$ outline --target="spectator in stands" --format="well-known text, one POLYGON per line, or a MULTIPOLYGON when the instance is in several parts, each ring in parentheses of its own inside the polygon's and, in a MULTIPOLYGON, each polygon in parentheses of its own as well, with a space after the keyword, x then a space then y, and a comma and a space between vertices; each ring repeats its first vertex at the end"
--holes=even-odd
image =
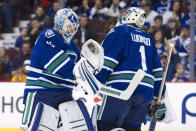
POLYGON ((15 46, 17 49, 21 49, 22 47, 22 45, 24 41, 29 41, 30 38, 28 34, 28 30, 25 26, 24 28, 22 28, 20 35, 16 40, 15 45, 15 46))
POLYGON ((46 15, 45 12, 44 8, 42 6, 38 6, 35 11, 35 16, 32 18, 35 18, 39 20, 44 27, 48 22, 49 20, 49 16, 46 15))
MULTIPOLYGON (((76 7, 78 7, 82 4, 84 0, 82 0, 63 0, 67 2, 65 3, 69 6, 71 7, 69 8, 73 8, 72 9, 76 7)), ((91 0, 87 1, 89 0, 85 0, 86 1, 88 2, 86 3, 91 2, 91 0)))
POLYGON ((75 4, 74 2, 73 4, 74 1, 72 0, 68 0, 68 1, 65 7, 68 6, 69 8, 69 5, 71 9, 72 7, 72 10, 76 12, 79 16, 83 15, 87 15, 89 18, 90 14, 90 11, 93 6, 94 5, 96 1, 92 0, 79 0, 81 1, 75 0, 75 4))
POLYGON ((160 57, 160 61, 163 68, 165 71, 167 59, 167 55, 164 53, 159 56, 160 57))
MULTIPOLYGON (((173 77, 173 73, 175 73, 175 67, 173 63, 172 63, 170 64, 169 65, 168 70, 166 78, 166 81, 171 81, 173 77)), ((164 54, 161 54, 160 57, 160 61, 163 68, 163 70, 165 70, 167 62, 167 56, 164 52, 164 54)))
MULTIPOLYGON (((189 24, 190 25, 191 18, 190 7, 190 1, 187 1, 187 6, 186 6, 188 10, 183 16, 181 20, 181 24, 189 24)), ((195 11, 196 9, 196 1, 195 3, 195 11)), ((196 13, 194 13, 195 15, 195 20, 196 18, 196 13)), ((195 21, 195 26, 196 24, 196 19, 195 21)))
POLYGON ((169 22, 167 21, 171 18, 175 18, 173 19, 179 20, 180 18, 180 12, 181 14, 180 9, 180 2, 176 0, 175 0, 172 6, 172 11, 166 11, 163 15, 163 25, 165 25, 169 22))
MULTIPOLYGON (((182 57, 181 55, 181 63, 183 63, 185 67, 185 74, 189 79, 190 77, 190 64, 189 60, 190 54, 191 53, 190 50, 190 43, 187 48, 187 53, 188 51, 187 55, 186 55, 182 57)), ((196 57, 195 59, 195 67, 196 65, 196 57)))
POLYGON ((150 0, 145 0, 144 3, 143 1, 141 5, 143 9, 146 13, 146 20, 144 26, 149 26, 147 27, 151 26, 154 26, 154 21, 155 17, 159 14, 153 10, 152 9, 152 4, 150 0))
POLYGON ((0 61, 0 81, 10 81, 10 78, 7 72, 7 69, 5 64, 0 61))
MULTIPOLYGON (((171 81, 173 77, 173 76, 175 73, 175 68, 177 63, 181 62, 181 59, 175 47, 174 46, 173 51, 171 57, 170 63, 168 69, 168 73, 166 79, 166 81, 171 81)), ((169 52, 169 46, 168 41, 164 42, 166 43, 164 47, 164 51, 165 51, 163 55, 164 55, 168 56, 169 52)))
POLYGON ((108 21, 106 21, 104 26, 105 28, 104 27, 102 32, 100 29, 100 31, 96 33, 97 38, 95 39, 99 42, 97 43, 101 43, 106 35, 107 35, 107 32, 108 34, 110 30, 115 27, 115 26, 117 22, 117 18, 112 17, 108 19, 106 20, 108 21))
POLYGON ((154 35, 155 43, 156 49, 157 47, 157 52, 159 56, 162 54, 164 54, 164 44, 165 46, 164 42, 164 38, 163 31, 161 30, 157 30, 154 35))
MULTIPOLYGON (((153 37, 154 35, 157 30, 161 30, 164 31, 164 29, 162 25, 162 22, 163 20, 161 15, 159 15, 155 17, 154 20, 154 26, 149 27, 147 31, 147 33, 152 35, 153 37)), ((164 32, 163 33, 164 35, 164 32)))
POLYGON ((34 3, 36 3, 36 1, 32 0, 16 0, 18 5, 17 10, 18 10, 17 15, 17 20, 29 20, 30 18, 30 16, 33 12, 34 7, 34 3))
POLYGON ((113 28, 114 28, 117 22, 117 19, 115 18, 109 18, 106 22, 105 28, 106 27, 104 30, 104 36, 113 28))
POLYGON ((175 38, 172 39, 176 42, 176 47, 178 51, 180 56, 182 57, 187 56, 188 50, 187 48, 190 43, 190 32, 189 30, 190 26, 186 24, 182 24, 184 25, 181 25, 180 35, 175 37, 175 38))
POLYGON ((74 38, 74 40, 78 46, 78 47, 80 50, 82 45, 83 45, 86 40, 91 39, 97 40, 96 39, 96 34, 94 30, 88 25, 88 20, 87 16, 81 16, 80 21, 80 27, 77 32, 74 38))
POLYGON ((60 8, 60 1, 59 0, 55 0, 53 3, 53 6, 49 9, 48 14, 48 16, 52 16, 52 15, 56 14, 56 13, 60 8))
POLYGON ((8 53, 6 49, 7 48, 1 47, 0 48, 0 59, 1 69, 1 73, 5 74, 4 75, 4 76, 8 75, 8 78, 11 74, 11 68, 12 64, 9 58, 8 53))
POLYGON ((90 16, 90 12, 89 1, 87 0, 82 0, 82 1, 81 5, 75 6, 72 8, 75 12, 79 15, 87 15, 89 17, 90 16), (74 8, 75 9, 73 9, 73 8, 74 8))
POLYGON ((132 0, 130 3, 130 7, 141 7, 141 5, 144 0, 132 0))
POLYGON ((172 82, 174 82, 181 81, 179 82, 189 81, 189 79, 185 76, 184 71, 185 73, 185 68, 184 64, 180 63, 179 62, 176 66, 176 72, 174 78, 173 77, 172 82))
POLYGON ((13 29, 14 23, 13 23, 16 18, 17 1, 18 0, 2 0, 4 1, 0 1, 0 11, 2 15, 1 17, 5 17, 4 18, 6 24, 6 28, 3 30, 8 33, 14 32, 13 31, 13 29))
POLYGON ((103 4, 101 0, 95 0, 95 4, 90 10, 90 14, 89 19, 92 20, 92 19, 96 20, 94 19, 99 20, 105 20, 106 19, 106 15, 108 11, 108 8, 107 7, 103 7, 103 4))
POLYGON ((22 67, 25 60, 29 60, 31 56, 31 50, 32 52, 31 44, 28 42, 24 42, 22 46, 22 48, 20 52, 18 53, 20 54, 17 54, 13 62, 13 68, 11 73, 13 77, 16 73, 20 72, 20 68, 22 67))
POLYGON ((120 10, 123 8, 119 5, 120 1, 121 0, 112 0, 112 3, 110 7, 109 8, 107 15, 110 17, 118 17, 120 14, 120 10))
POLYGON ((57 0, 53 2, 53 6, 51 10, 53 11, 50 11, 49 9, 48 16, 49 14, 49 19, 47 23, 45 23, 45 26, 51 28, 53 28, 54 24, 54 17, 56 13, 60 8, 60 2, 57 0))
POLYGON ((173 1, 174 0, 160 0, 153 6, 153 10, 160 14, 161 15, 163 15, 166 11, 170 11, 172 7, 173 1))
POLYGON ((45 10, 48 11, 52 4, 53 0, 38 0, 39 3, 37 4, 40 5, 43 7, 44 7, 45 10))
POLYGON ((25 82, 26 80, 26 79, 28 72, 25 68, 26 66, 30 66, 30 60, 25 60, 23 65, 24 66, 20 68, 16 74, 12 77, 11 81, 14 82, 25 82))
POLYGON ((174 18, 170 18, 165 29, 165 36, 167 40, 171 39, 179 35, 180 31, 179 26, 180 28, 180 22, 174 18))
POLYGON ((28 32, 29 32, 30 39, 31 47, 33 47, 37 38, 43 29, 43 26, 42 26, 40 21, 37 19, 35 18, 31 20, 31 24, 28 32))
MULTIPOLYGON (((4 18, 2 17, 0 17, 0 41, 2 38, 1 33, 3 32, 3 28, 4 18)), ((3 15, 1 11, 0 12, 0 16, 2 16, 3 15)), ((1 9, 1 5, 0 7, 1 9)))

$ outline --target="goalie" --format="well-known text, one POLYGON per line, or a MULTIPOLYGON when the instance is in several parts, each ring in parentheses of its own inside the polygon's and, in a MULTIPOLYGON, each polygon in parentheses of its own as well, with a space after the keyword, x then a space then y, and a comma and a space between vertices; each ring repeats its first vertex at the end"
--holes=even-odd
POLYGON ((75 86, 75 82, 73 74, 73 68, 80 58, 80 54, 72 38, 77 31, 79 26, 79 20, 77 15, 70 9, 64 8, 66 9, 60 9, 56 14, 54 20, 54 28, 48 28, 43 31, 39 36, 36 42, 32 53, 31 62, 31 67, 41 70, 43 70, 57 77, 61 76, 62 79, 53 78, 47 75, 44 75, 37 72, 30 71, 27 77, 26 83, 26 87, 24 93, 24 100, 25 108, 22 121, 25 126, 23 130, 34 131, 42 130, 44 131, 55 130, 53 131, 62 130, 73 130, 71 131, 86 130, 93 131, 93 127, 90 118, 86 109, 82 101, 78 100, 73 102, 72 93, 73 87, 75 86), (68 126, 67 123, 71 123, 68 126), (67 81, 61 80, 66 79, 67 81), (72 117, 74 115, 77 117, 72 117))
MULTIPOLYGON (((149 106, 153 97, 157 97, 159 92, 163 71, 157 52, 153 38, 141 29, 144 24, 146 17, 145 11, 139 8, 132 7, 127 9, 124 13, 122 13, 115 27, 106 35, 102 44, 104 51, 104 65, 101 71, 97 75, 97 79, 108 86, 122 91, 126 89, 136 73, 138 69, 145 70, 146 74, 134 92, 131 98, 126 101, 118 99, 108 96, 104 96, 104 98, 98 114, 98 119, 100 119, 98 126, 100 131, 105 131, 110 130, 114 128, 122 128, 128 131, 141 131, 141 124, 145 121, 149 106)), ((158 111, 154 114, 158 114, 157 119, 162 120, 164 116, 169 117, 169 115, 165 115, 167 112, 164 106, 158 106, 158 111)), ((164 85, 163 96, 166 89, 164 85)))

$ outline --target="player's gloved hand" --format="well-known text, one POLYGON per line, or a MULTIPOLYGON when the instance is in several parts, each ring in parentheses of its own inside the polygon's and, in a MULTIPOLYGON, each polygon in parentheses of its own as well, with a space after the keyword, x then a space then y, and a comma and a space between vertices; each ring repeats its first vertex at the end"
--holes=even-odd
POLYGON ((85 105, 87 106, 87 109, 89 112, 90 115, 92 110, 91 107, 93 107, 93 105, 100 104, 102 100, 102 99, 97 92, 99 88, 99 84, 100 82, 95 78, 94 74, 97 72, 99 72, 103 65, 104 61, 104 52, 102 47, 95 41, 91 39, 87 40, 82 47, 81 54, 82 57, 81 58, 76 64, 74 67, 73 71, 73 75, 74 75, 76 80, 77 86, 74 88, 72 96, 73 96, 74 100, 81 99, 83 100, 85 105))
POLYGON ((157 121, 166 122, 164 123, 169 123, 175 120, 176 120, 176 116, 171 104, 170 103, 170 102, 167 91, 166 89, 165 95, 161 100, 160 105, 157 105, 156 103, 156 99, 153 100, 150 105, 149 112, 150 116, 155 118, 157 121))
POLYGON ((100 71, 101 67, 102 68, 104 61, 104 51, 102 47, 102 46, 99 45, 95 40, 91 39, 87 40, 83 45, 81 51, 81 56, 87 59, 88 63, 93 69, 95 71, 100 71))
POLYGON ((162 121, 165 117, 166 107, 165 103, 161 102, 161 104, 159 105, 156 104, 156 99, 155 99, 151 102, 150 106, 149 113, 151 117, 153 117, 158 121, 162 121))

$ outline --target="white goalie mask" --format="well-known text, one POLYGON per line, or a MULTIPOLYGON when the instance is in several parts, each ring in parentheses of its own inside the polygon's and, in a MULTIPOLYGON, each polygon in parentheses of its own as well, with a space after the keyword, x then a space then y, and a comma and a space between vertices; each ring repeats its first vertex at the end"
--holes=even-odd
POLYGON ((77 31, 79 26, 79 19, 75 12, 72 9, 66 8, 62 9, 60 9, 56 14, 54 18, 54 26, 61 34, 65 40, 66 40, 69 44, 71 40, 77 31))
POLYGON ((131 7, 129 8, 128 8, 125 12, 121 14, 120 19, 119 17, 118 21, 116 25, 117 26, 124 24, 134 24, 138 26, 140 28, 142 28, 144 24, 146 17, 145 11, 142 9, 135 7, 131 7))

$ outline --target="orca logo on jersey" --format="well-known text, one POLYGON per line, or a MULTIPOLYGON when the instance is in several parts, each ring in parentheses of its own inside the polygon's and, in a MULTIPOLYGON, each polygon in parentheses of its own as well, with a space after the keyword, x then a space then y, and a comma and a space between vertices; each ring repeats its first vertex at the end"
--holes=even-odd
POLYGON ((132 40, 135 42, 138 42, 143 43, 148 46, 152 45, 150 43, 150 38, 147 38, 143 36, 136 34, 131 33, 132 40))
POLYGON ((49 30, 45 32, 45 36, 48 38, 52 38, 51 37, 55 36, 54 32, 51 30, 49 30))

